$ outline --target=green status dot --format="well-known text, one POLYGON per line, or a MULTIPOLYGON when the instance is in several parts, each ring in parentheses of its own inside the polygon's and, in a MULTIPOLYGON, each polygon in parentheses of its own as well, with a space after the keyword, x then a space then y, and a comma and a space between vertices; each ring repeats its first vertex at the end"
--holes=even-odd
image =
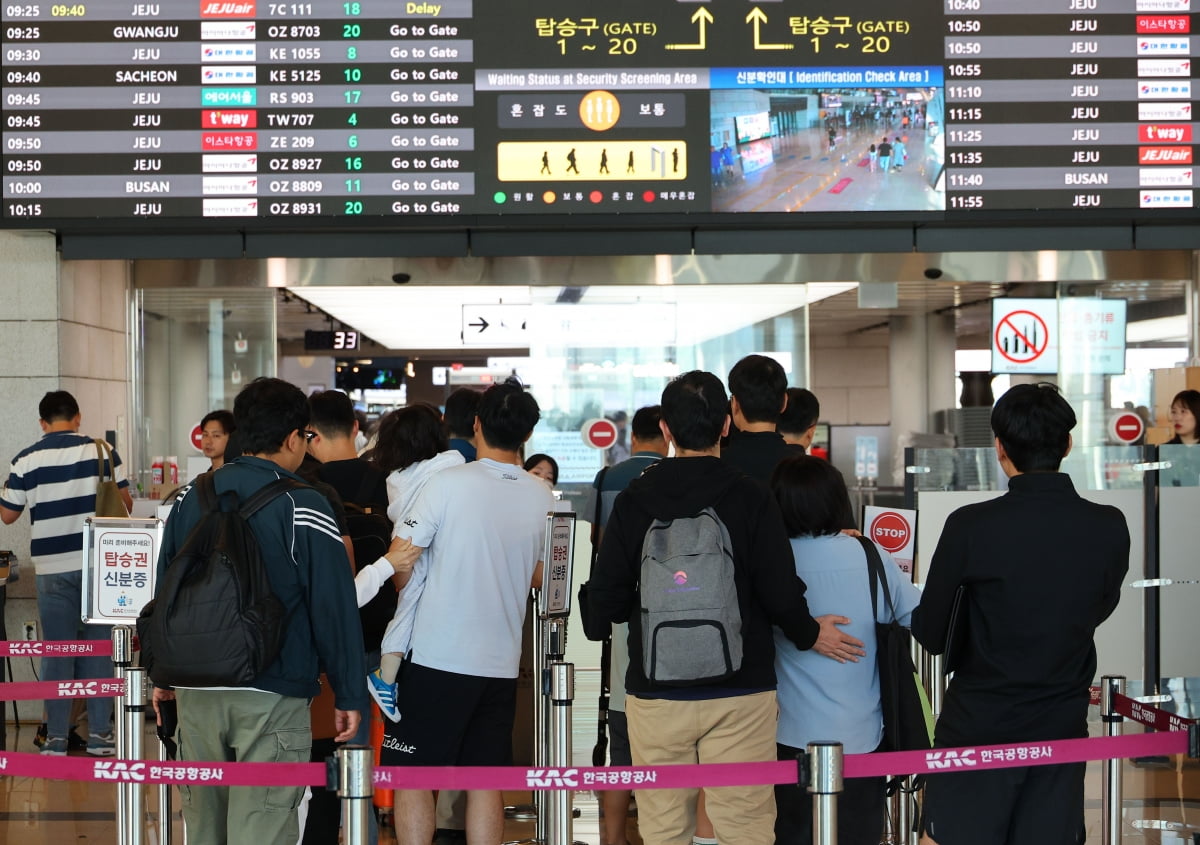
POLYGON ((498 191, 494 193, 493 199, 496 204, 502 204, 506 202, 507 198, 507 194, 502 191, 498 191))

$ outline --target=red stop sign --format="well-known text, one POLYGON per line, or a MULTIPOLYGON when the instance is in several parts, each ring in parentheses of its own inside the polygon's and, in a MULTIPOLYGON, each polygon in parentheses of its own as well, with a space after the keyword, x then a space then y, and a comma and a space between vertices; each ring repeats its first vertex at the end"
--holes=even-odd
POLYGON ((1130 444, 1138 441, 1144 432, 1144 423, 1141 417, 1133 412, 1123 412, 1114 416, 1109 422, 1109 432, 1113 440, 1117 442, 1130 444))
POLYGON ((192 428, 190 435, 190 441, 194 449, 199 452, 202 452, 202 433, 203 429, 199 423, 192 428))
POLYGON ((869 529, 869 538, 875 541, 887 551, 894 554, 902 549, 908 544, 911 533, 911 529, 907 520, 899 514, 890 512, 885 512, 876 517, 872 522, 869 529))
POLYGON ((617 441, 617 427, 612 421, 605 419, 594 419, 585 423, 582 430, 583 438, 586 444, 597 449, 608 449, 617 441))

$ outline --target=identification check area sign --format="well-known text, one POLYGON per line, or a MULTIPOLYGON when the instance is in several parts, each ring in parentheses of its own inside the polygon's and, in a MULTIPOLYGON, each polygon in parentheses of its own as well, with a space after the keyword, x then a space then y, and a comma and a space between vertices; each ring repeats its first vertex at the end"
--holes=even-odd
POLYGON ((85 520, 83 539, 83 561, 82 620, 88 624, 133 624, 144 606, 154 595, 156 564, 162 536, 163 523, 160 519, 91 517, 85 520))

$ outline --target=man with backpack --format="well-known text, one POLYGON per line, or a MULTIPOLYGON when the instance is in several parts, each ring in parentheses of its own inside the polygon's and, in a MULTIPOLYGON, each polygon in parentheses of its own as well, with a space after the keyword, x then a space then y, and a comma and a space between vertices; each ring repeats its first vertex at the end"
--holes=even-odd
MULTIPOLYGON (((584 631, 591 640, 607 637, 611 623, 630 622, 626 710, 635 765, 765 761, 775 759, 777 710, 772 625, 777 625, 798 648, 812 648, 834 660, 857 660, 863 643, 836 630, 843 617, 811 618, 804 596, 805 584, 797 577, 785 526, 768 489, 720 459, 720 440, 729 430, 728 398, 717 376, 694 370, 675 378, 662 393, 662 432, 676 453, 646 469, 615 501, 584 603, 584 631)), ((775 809, 771 785, 706 789, 707 809, 718 841, 752 845, 773 845, 775 809)), ((646 845, 691 845, 698 790, 648 790, 638 792, 640 833, 646 845)))
MULTIPOLYGON (((305 456, 310 415, 308 401, 298 388, 279 379, 259 378, 247 385, 235 400, 234 413, 243 454, 214 473, 203 475, 177 502, 163 532, 156 600, 138 621, 159 719, 169 718, 168 700, 177 700, 181 761, 307 762, 311 744, 309 700, 320 693, 319 666, 327 670, 335 697, 337 741, 353 738, 367 704, 362 637, 347 554, 327 500, 294 474, 305 456), (222 626, 203 632, 204 617, 235 613, 233 627, 251 630, 265 645, 261 654, 230 646, 222 626), (266 580, 248 591, 256 600, 256 607, 239 609, 238 592, 227 572, 266 580), (206 577, 181 579, 182 573, 190 570, 206 577)), ((297 808, 304 788, 187 786, 180 788, 188 840, 195 845, 253 842, 257 845, 295 845, 299 834, 297 808)))

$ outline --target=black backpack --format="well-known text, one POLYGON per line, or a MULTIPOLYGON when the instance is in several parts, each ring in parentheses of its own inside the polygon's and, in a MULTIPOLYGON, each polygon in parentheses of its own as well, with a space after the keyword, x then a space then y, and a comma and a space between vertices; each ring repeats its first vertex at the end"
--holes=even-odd
POLYGON ((212 472, 199 475, 195 485, 202 513, 159 581, 155 598, 142 609, 137 624, 143 663, 156 687, 245 686, 254 680, 278 657, 288 622, 282 602, 273 594, 260 553, 258 541, 249 523, 250 517, 279 496, 293 490, 311 488, 291 478, 273 480, 240 504, 233 490, 217 496, 212 472))
MULTIPOLYGON (((343 503, 348 531, 353 546, 356 572, 375 562, 387 552, 392 538, 393 522, 384 514, 358 503, 371 501, 371 494, 379 481, 379 475, 373 471, 364 472, 362 483, 354 501, 344 499, 343 503)), ((393 617, 398 603, 398 593, 391 579, 387 579, 373 599, 359 609, 365 649, 369 652, 379 648, 386 628, 393 617)))

